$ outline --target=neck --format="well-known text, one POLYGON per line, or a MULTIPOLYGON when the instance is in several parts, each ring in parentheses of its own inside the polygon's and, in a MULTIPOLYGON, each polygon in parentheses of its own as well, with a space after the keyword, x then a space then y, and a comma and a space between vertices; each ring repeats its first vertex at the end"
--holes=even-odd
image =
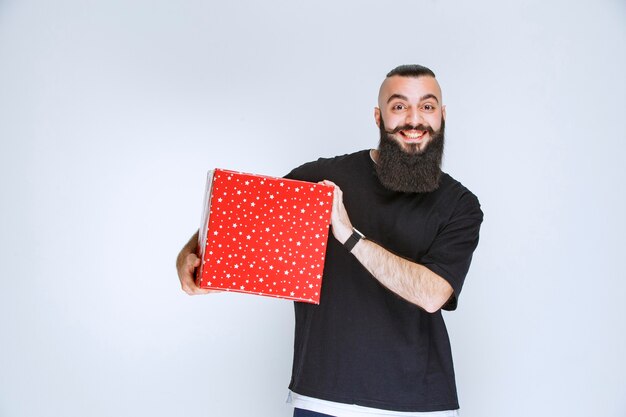
POLYGON ((371 149, 369 153, 370 157, 375 164, 378 164, 379 158, 379 150, 377 149, 371 149))

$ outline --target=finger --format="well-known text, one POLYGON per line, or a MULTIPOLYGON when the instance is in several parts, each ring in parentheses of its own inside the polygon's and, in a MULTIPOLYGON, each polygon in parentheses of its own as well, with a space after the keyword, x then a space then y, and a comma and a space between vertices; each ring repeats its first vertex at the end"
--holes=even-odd
POLYGON ((198 287, 195 287, 195 288, 191 294, 189 295, 201 295, 209 293, 216 292, 211 290, 198 287))
POLYGON ((189 254, 185 260, 185 262, 188 272, 189 270, 192 274, 194 272, 195 268, 199 266, 201 260, 194 254, 189 254))
POLYGON ((320 181, 321 184, 334 187, 337 187, 337 185, 333 182, 329 180, 324 180, 320 181))
POLYGON ((193 254, 189 254, 186 259, 187 265, 187 272, 181 279, 181 286, 184 292, 190 295, 199 295, 217 292, 217 291, 199 287, 196 284, 195 277, 195 269, 201 265, 201 259, 197 255, 193 254))
POLYGON ((198 287, 196 284, 194 279, 190 276, 186 276, 181 282, 181 287, 183 291, 189 295, 196 295, 205 294, 213 291, 207 289, 198 287))
POLYGON ((211 293, 213 293, 222 292, 220 291, 199 287, 194 284, 192 286, 188 287, 186 291, 185 292, 189 295, 201 295, 211 293))
MULTIPOLYGON (((332 186, 334 188, 333 193, 334 191, 334 196, 337 196, 339 191, 339 193, 341 193, 341 191, 340 187, 333 182, 329 180, 323 180, 318 183, 323 184, 328 186, 332 186)), ((341 194, 339 194, 340 195, 341 197, 341 194)))

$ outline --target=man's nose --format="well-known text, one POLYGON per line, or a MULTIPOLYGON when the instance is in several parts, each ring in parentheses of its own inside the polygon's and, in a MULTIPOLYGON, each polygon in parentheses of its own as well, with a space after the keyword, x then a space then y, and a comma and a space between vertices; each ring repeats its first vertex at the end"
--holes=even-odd
POLYGON ((410 109, 407 113, 405 122, 410 125, 412 126, 416 126, 422 122, 422 116, 418 109, 416 108, 412 108, 414 109, 410 109))

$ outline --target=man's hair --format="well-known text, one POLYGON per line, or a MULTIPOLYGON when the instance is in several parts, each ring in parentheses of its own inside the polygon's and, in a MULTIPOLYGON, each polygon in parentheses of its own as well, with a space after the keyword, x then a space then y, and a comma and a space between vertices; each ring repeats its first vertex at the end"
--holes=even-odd
POLYGON ((395 68, 388 73, 386 77, 388 78, 395 75, 407 77, 413 77, 430 76, 435 78, 434 72, 428 68, 420 65, 414 64, 409 65, 401 65, 395 68))

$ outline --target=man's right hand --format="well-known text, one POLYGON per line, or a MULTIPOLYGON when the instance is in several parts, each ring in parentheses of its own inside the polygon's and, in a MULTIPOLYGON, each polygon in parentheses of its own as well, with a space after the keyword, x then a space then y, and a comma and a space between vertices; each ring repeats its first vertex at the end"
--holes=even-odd
POLYGON ((182 290, 189 295, 207 294, 215 291, 199 288, 195 282, 195 269, 200 266, 201 260, 196 254, 197 246, 198 232, 196 232, 180 252, 177 258, 176 265, 179 278, 182 290))

